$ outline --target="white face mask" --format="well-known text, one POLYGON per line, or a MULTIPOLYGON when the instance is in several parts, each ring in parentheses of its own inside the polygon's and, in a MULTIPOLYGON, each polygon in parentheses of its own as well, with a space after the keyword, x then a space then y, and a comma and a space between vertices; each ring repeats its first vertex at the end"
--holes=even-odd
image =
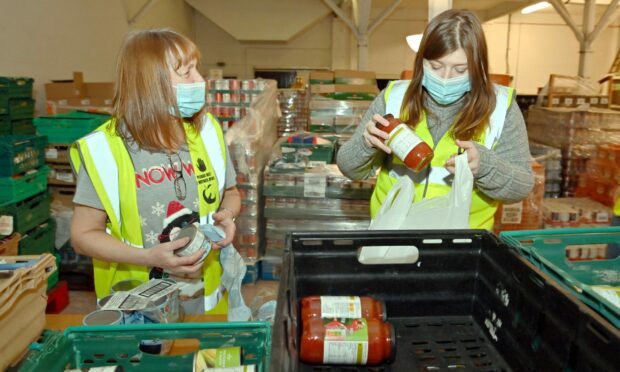
POLYGON ((434 74, 431 69, 424 65, 422 84, 426 89, 427 91, 436 102, 443 105, 448 105, 458 100, 465 94, 471 90, 469 74, 448 79, 443 79, 434 74))
POLYGON ((182 117, 186 118, 191 117, 201 110, 204 106, 206 101, 206 82, 198 82, 196 83, 176 83, 175 90, 178 109, 182 117))

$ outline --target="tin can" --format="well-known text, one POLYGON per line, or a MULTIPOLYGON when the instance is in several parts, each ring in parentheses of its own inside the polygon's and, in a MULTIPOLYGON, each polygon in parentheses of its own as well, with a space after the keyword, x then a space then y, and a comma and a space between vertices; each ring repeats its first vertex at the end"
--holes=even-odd
POLYGON ((223 93, 221 92, 216 92, 214 95, 215 101, 216 103, 220 103, 223 102, 223 93))
POLYGON ((177 249, 174 253, 179 256, 189 256, 193 254, 199 250, 203 248, 204 252, 199 262, 202 262, 206 257, 210 251, 211 245, 202 232, 194 225, 190 225, 180 230, 172 240, 174 241, 185 238, 189 238, 191 240, 184 247, 177 249))
POLYGON ((240 86, 240 82, 239 80, 231 79, 233 80, 229 80, 229 89, 232 90, 239 90, 240 86))
POLYGON ((230 93, 222 93, 222 101, 220 102, 226 103, 230 103, 231 101, 231 97, 230 93))
POLYGON ((123 324, 123 315, 122 311, 118 310, 96 310, 86 315, 83 319, 83 325, 87 326, 102 325, 114 325, 123 324))

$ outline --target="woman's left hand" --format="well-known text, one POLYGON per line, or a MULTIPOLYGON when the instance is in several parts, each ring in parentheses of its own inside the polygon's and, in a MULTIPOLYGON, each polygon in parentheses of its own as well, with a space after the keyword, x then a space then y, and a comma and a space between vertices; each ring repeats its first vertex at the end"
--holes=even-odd
POLYGON ((223 230, 225 234, 225 239, 213 243, 213 249, 220 249, 225 247, 233 241, 235 234, 236 230, 236 226, 233 220, 232 212, 227 209, 223 209, 213 215, 214 224, 219 227, 223 230))
MULTIPOLYGON (((478 173, 480 165, 480 155, 473 141, 466 141, 456 140, 456 144, 466 152, 468 161, 469 168, 474 176, 478 173)), ((457 153, 447 160, 444 166, 451 174, 455 174, 455 160, 457 153)))

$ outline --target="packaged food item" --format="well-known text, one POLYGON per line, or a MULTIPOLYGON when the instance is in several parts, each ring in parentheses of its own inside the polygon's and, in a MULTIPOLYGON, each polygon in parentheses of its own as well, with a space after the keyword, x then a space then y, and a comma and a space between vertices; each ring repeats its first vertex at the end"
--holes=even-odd
POLYGON ((179 240, 185 238, 189 238, 189 242, 183 247, 174 251, 175 255, 183 257, 184 256, 190 256, 202 248, 204 252, 200 260, 200 262, 204 260, 207 256, 211 249, 211 242, 208 240, 200 229, 194 225, 189 225, 179 231, 173 238, 173 240, 179 240))
POLYGON ((406 123, 402 123, 399 119, 393 117, 393 115, 389 114, 383 117, 389 121, 389 125, 385 126, 377 122, 376 127, 388 134, 388 138, 385 140, 385 144, 389 147, 398 158, 403 161, 406 166, 417 172, 421 171, 429 165, 434 155, 433 149, 420 138, 417 135, 406 123))
POLYGON ((299 357, 301 361, 312 364, 333 364, 366 365, 372 366, 391 361, 394 357, 395 351, 395 335, 392 325, 376 319, 316 318, 311 318, 303 321, 302 332, 299 357))
POLYGON ((197 351, 194 356, 194 372, 201 372, 211 368, 232 367, 236 367, 241 365, 241 348, 237 346, 230 347, 226 347, 210 349, 202 349, 197 351))
POLYGON ((360 318, 386 320, 386 313, 385 302, 374 299, 368 296, 308 296, 301 299, 301 319, 303 320, 315 317, 320 318, 360 318))

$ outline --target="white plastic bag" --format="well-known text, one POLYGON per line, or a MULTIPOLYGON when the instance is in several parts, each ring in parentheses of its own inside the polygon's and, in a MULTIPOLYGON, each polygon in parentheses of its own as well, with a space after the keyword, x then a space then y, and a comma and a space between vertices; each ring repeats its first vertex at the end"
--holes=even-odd
MULTIPOLYGON (((432 230, 469 229, 469 215, 473 185, 473 176, 468 165, 467 153, 457 156, 455 164, 455 174, 451 190, 447 195, 428 199, 413 203, 415 194, 414 185, 408 176, 400 177, 386 196, 376 216, 371 222, 369 230, 432 230)), ((419 255, 416 246, 374 246, 372 247, 362 247, 358 256, 359 261, 367 264, 412 263, 417 261, 419 255)))
POLYGON ((422 200, 411 205, 406 216, 401 225, 401 229, 439 229, 443 230, 456 229, 469 229, 469 215, 471 203, 473 184, 473 176, 468 165, 467 154, 465 153, 457 156, 455 164, 455 174, 452 187, 449 193, 444 196, 422 200))

